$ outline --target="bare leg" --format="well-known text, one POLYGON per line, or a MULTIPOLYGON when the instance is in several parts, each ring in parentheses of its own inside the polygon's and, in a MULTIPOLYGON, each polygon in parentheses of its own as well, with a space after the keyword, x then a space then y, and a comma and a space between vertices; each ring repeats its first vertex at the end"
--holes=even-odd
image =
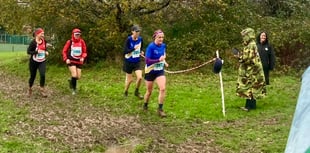
POLYGON ((166 77, 164 76, 158 76, 160 77, 156 78, 157 85, 159 86, 159 91, 158 102, 159 104, 163 104, 164 102, 166 91, 166 77))
POLYGON ((77 79, 78 81, 81 77, 81 69, 80 68, 76 68, 76 71, 77 75, 76 73, 77 79))
POLYGON ((142 70, 136 70, 135 73, 137 78, 136 83, 135 96, 137 96, 139 99, 143 99, 143 96, 140 95, 139 89, 141 84, 142 78, 142 70))
POLYGON ((145 81, 146 87, 146 92, 144 96, 144 108, 143 106, 144 111, 147 111, 148 109, 148 104, 150 97, 152 93, 153 87, 153 81, 145 81))
POLYGON ((73 77, 77 78, 77 69, 75 65, 71 65, 73 66, 68 66, 69 70, 71 74, 71 77, 73 77))
POLYGON ((142 70, 136 70, 135 73, 137 78, 136 83, 136 88, 139 89, 141 84, 142 78, 142 70))
POLYGON ((144 98, 144 102, 147 103, 149 102, 149 99, 152 93, 153 87, 153 81, 145 81, 146 85, 146 90, 147 88, 144 98))
POLYGON ((163 76, 160 76, 156 78, 157 85, 159 86, 159 90, 158 103, 159 103, 158 106, 159 104, 158 109, 158 115, 161 117, 166 117, 166 115, 163 110, 163 105, 165 97, 166 91, 166 78, 163 74, 163 76))
POLYGON ((132 81, 132 74, 126 73, 125 86, 125 90, 124 88, 125 92, 125 96, 128 96, 128 90, 132 81))

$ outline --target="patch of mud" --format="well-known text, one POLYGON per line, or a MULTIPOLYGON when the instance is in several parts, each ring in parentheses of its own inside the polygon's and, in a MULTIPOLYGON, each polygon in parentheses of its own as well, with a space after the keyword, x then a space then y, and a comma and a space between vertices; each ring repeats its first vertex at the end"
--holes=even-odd
POLYGON ((57 151, 65 149, 74 152, 82 152, 89 149, 90 153, 93 147, 100 146, 105 148, 107 153, 122 153, 131 152, 135 149, 137 145, 146 145, 143 152, 173 152, 186 153, 221 152, 214 145, 213 141, 208 139, 208 135, 203 135, 207 142, 197 142, 190 139, 180 144, 172 144, 165 140, 161 134, 163 129, 170 130, 174 132, 179 131, 174 126, 166 127, 160 124, 160 122, 153 124, 142 124, 138 116, 114 116, 108 113, 109 111, 102 108, 95 108, 88 103, 87 99, 72 99, 71 94, 65 95, 49 86, 47 90, 49 97, 45 98, 41 97, 39 93, 39 87, 34 87, 33 92, 33 96, 29 98, 27 95, 28 80, 22 80, 13 76, 0 72, 0 76, 2 80, 0 83, 0 90, 4 98, 13 100, 18 107, 26 107, 29 111, 29 116, 22 121, 20 121, 14 126, 11 134, 17 135, 22 137, 28 135, 34 138, 41 137, 45 138, 54 144, 50 149, 57 151), (146 143, 145 140, 151 141, 146 143))

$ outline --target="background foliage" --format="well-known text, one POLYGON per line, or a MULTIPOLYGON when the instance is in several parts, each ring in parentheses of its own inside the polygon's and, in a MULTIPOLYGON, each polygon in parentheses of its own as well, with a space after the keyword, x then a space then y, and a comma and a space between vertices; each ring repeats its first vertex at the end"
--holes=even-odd
POLYGON ((44 1, 36 0, 28 1, 30 0, 10 1, 0 0, 2 13, 0 17, 0 26, 8 32, 16 34, 28 33, 31 32, 30 28, 43 27, 46 32, 47 38, 55 47, 55 54, 52 54, 52 62, 61 62, 60 53, 66 40, 71 38, 71 30, 76 27, 82 29, 84 38, 87 42, 89 53, 88 63, 94 63, 103 60, 118 62, 122 60, 122 53, 124 41, 127 36, 130 32, 130 27, 134 24, 138 24, 143 28, 142 35, 147 44, 152 41, 151 36, 154 30, 159 29, 163 29, 166 35, 166 42, 168 46, 168 53, 169 61, 176 63, 177 67, 185 67, 190 64, 197 64, 208 60, 213 57, 215 50, 220 50, 222 56, 227 62, 227 66, 231 65, 236 61, 230 60, 232 57, 230 51, 232 47, 241 47, 240 31, 246 27, 251 27, 255 29, 257 33, 263 30, 269 33, 270 40, 274 47, 276 52, 278 69, 285 70, 289 66, 302 69, 309 65, 310 46, 306 42, 310 39, 309 27, 310 29, 309 12, 307 9, 310 5, 309 0, 200 0, 193 1, 173 0, 80 0, 65 0, 61 2, 54 0, 48 0, 44 1))

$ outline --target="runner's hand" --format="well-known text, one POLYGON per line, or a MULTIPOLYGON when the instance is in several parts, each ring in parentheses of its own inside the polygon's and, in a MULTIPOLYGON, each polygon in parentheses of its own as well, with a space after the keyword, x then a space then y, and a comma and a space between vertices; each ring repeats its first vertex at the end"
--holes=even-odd
POLYGON ((164 61, 165 60, 165 56, 161 56, 159 59, 159 61, 164 61))
POLYGON ((165 60, 165 66, 168 67, 169 65, 165 60))

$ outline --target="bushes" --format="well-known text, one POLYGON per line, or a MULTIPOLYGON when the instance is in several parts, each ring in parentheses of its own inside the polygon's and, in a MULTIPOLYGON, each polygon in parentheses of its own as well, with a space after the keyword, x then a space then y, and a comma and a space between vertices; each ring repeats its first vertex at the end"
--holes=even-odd
MULTIPOLYGON (((219 50, 224 59, 229 59, 227 64, 233 64, 232 56, 230 53, 231 48, 235 47, 240 48, 242 44, 240 32, 243 28, 251 27, 257 31, 266 30, 269 34, 270 40, 274 47, 278 58, 278 64, 292 66, 299 68, 303 68, 309 64, 309 59, 310 47, 306 42, 310 39, 309 29, 309 14, 307 9, 310 5, 309 2, 298 2, 293 0, 289 0, 282 2, 269 0, 263 2, 254 0, 252 1, 233 1, 229 0, 213 1, 172 1, 166 0, 153 2, 139 1, 114 1, 109 3, 101 1, 69 1, 65 3, 50 3, 51 0, 43 1, 35 0, 30 2, 28 7, 23 7, 22 11, 27 12, 38 12, 34 14, 27 14, 17 11, 16 13, 23 16, 20 21, 11 27, 16 28, 16 24, 26 24, 35 27, 39 25, 45 29, 47 36, 54 36, 53 44, 56 46, 55 52, 60 54, 51 55, 51 58, 57 63, 61 56, 60 52, 66 40, 70 38, 72 29, 78 27, 82 29, 83 33, 83 37, 87 43, 89 54, 88 62, 93 63, 103 60, 109 60, 119 62, 122 58, 122 53, 124 40, 130 32, 130 27, 134 24, 139 24, 142 28, 142 35, 145 41, 145 48, 150 41, 153 31, 160 28, 165 32, 166 36, 165 41, 168 47, 167 53, 170 62, 173 62, 180 66, 185 66, 189 63, 201 63, 214 56, 214 51, 219 50), (23 22, 27 19, 27 23, 23 22)), ((8 9, 2 12, 9 12, 9 7, 19 7, 11 3, 5 2, 3 9, 8 9)), ((4 27, 9 27, 11 21, 3 24, 4 27)), ((7 20, 4 14, 0 19, 7 20)), ((8 31, 19 31, 16 29, 8 29, 8 31)))

